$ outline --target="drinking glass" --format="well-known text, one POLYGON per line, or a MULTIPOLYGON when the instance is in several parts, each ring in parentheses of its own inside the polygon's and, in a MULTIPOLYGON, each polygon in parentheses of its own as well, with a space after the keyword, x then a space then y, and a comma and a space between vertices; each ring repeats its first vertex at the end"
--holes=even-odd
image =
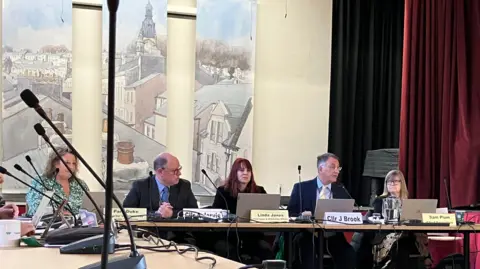
POLYGON ((388 197, 383 200, 382 215, 385 221, 385 223, 397 223, 399 220, 401 212, 401 208, 402 204, 401 203, 401 199, 394 197, 388 197))

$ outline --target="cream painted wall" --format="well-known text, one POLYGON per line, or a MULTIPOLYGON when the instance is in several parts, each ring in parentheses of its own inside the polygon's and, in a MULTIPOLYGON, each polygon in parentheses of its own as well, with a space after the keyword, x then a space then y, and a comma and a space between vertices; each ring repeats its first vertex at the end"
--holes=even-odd
POLYGON ((285 0, 259 0, 257 9, 255 78, 254 99, 253 160, 256 179, 270 193, 279 193, 279 185, 282 185, 282 195, 289 195, 294 184, 298 179, 297 165, 302 165, 303 181, 316 177, 316 156, 326 151, 328 142, 329 97, 330 81, 332 9, 332 0, 301 0, 289 1, 286 9, 285 0))
POLYGON ((183 167, 182 172, 185 175, 192 175, 193 165, 191 161, 193 157, 193 129, 195 78, 195 60, 196 38, 196 11, 197 0, 168 0, 167 9, 167 48, 175 48, 168 51, 168 56, 166 59, 166 68, 168 72, 166 81, 168 105, 166 138, 168 151, 175 155, 179 160, 183 167))

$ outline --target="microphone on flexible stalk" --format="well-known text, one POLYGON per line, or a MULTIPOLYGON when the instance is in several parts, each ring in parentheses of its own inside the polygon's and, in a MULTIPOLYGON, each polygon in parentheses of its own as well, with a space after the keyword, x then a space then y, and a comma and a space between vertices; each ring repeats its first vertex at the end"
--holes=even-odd
MULTIPOLYGON (((217 191, 217 193, 221 196, 224 201, 226 206, 226 210, 228 211, 228 214, 226 218, 228 220, 233 220, 235 217, 235 215, 230 213, 230 212, 226 198, 220 191, 217 191)), ((218 188, 211 178, 210 178, 205 170, 206 169, 201 169, 202 174, 206 175, 205 176, 213 186, 217 189, 219 189, 218 188)))
MULTIPOLYGON (((52 202, 60 206, 61 202, 57 201, 52 197, 48 195, 34 187, 22 180, 12 174, 6 169, 4 167, 0 166, 0 174, 4 174, 9 176, 13 178, 24 185, 40 194, 41 195, 47 198, 52 202)), ((75 215, 69 206, 64 208, 71 214, 74 219, 75 225, 77 225, 77 220, 75 215)), ((54 193, 53 195, 56 197, 58 197, 61 201, 63 200, 65 200, 54 193)))
POLYGON ((40 106, 38 100, 30 90, 24 90, 21 95, 22 100, 30 107, 34 108, 37 112, 51 127, 62 140, 72 151, 99 183, 106 191, 106 205, 105 228, 103 242, 104 246, 108 244, 109 230, 112 217, 112 198, 119 207, 125 220, 129 235, 131 252, 128 257, 118 257, 108 261, 108 252, 106 247, 102 248, 102 253, 101 262, 85 266, 84 269, 105 268, 108 266, 111 268, 121 267, 126 269, 131 268, 139 269, 147 267, 145 257, 137 251, 129 218, 124 209, 120 201, 113 192, 113 155, 115 108, 115 67, 116 45, 116 22, 119 0, 107 0, 109 12, 109 38, 108 73, 108 115, 107 119, 108 123, 107 140, 107 177, 106 175, 107 184, 105 184, 95 172, 47 116, 45 112, 40 106))
POLYGON ((297 218, 296 216, 295 222, 304 223, 311 223, 312 221, 312 216, 307 215, 303 215, 303 199, 302 190, 301 169, 301 165, 299 165, 297 166, 298 174, 298 179, 299 199, 299 211, 300 214, 297 218))
POLYGON ((42 178, 33 164, 33 163, 29 155, 26 155, 25 158, 27 162, 28 162, 35 172, 39 180, 43 183, 42 185, 44 185, 44 183, 42 178))
POLYGON ((356 202, 356 201, 350 194, 346 188, 342 183, 335 183, 339 186, 344 189, 346 193, 349 197, 351 199, 354 201, 354 205, 357 209, 361 209, 360 208, 356 202))
POLYGON ((14 164, 14 168, 21 172, 22 173, 26 175, 32 179, 32 181, 36 181, 38 183, 47 190, 51 191, 40 178, 37 178, 37 179, 32 176, 27 172, 18 164, 14 164))
MULTIPOLYGON (((146 264, 144 256, 138 252, 136 246, 133 235, 133 231, 131 227, 130 221, 121 202, 115 194, 111 196, 118 206, 125 220, 129 237, 131 251, 128 258, 122 257, 115 258, 110 261, 108 265, 114 266, 117 264, 127 266, 124 268, 136 268, 134 269, 146 268, 146 264)), ((102 187, 105 188, 105 184, 91 167, 65 137, 44 113, 44 119, 61 139, 65 144, 84 166, 93 176, 102 187)), ((42 116, 41 112, 43 109, 39 106, 37 97, 29 90, 27 89, 22 92, 22 99, 29 107, 36 108, 37 113, 42 116)), ((45 133, 45 130, 41 124, 37 124, 34 128, 41 137, 48 143, 50 147, 54 148, 45 133)), ((93 246, 99 248, 97 238, 94 238, 89 242, 82 240, 83 245, 79 246, 79 248, 84 248, 93 246)), ((91 267, 84 267, 84 269, 90 269, 101 268, 96 264, 92 264, 91 267)), ((63 161, 63 158, 59 159, 63 161)))

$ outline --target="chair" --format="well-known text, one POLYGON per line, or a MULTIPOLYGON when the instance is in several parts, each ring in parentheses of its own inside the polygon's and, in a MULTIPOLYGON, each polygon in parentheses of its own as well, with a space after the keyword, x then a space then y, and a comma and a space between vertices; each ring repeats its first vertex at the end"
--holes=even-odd
POLYGON ((464 269, 464 256, 460 254, 453 254, 444 258, 439 262, 435 268, 436 269, 464 269))

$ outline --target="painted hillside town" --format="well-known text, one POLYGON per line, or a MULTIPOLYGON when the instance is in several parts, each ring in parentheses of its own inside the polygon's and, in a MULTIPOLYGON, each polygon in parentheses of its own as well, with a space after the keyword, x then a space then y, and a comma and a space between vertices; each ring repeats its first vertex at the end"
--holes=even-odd
MULTIPOLYGON (((192 181, 195 195, 213 195, 216 189, 199 172, 204 168, 217 183, 226 178, 233 160, 238 157, 251 158, 253 102, 253 76, 254 34, 252 28, 256 8, 250 0, 198 0, 195 102, 193 145, 193 174, 181 176, 192 181), (211 25, 217 25, 216 29, 212 29, 211 25)), ((29 154, 38 170, 43 170, 50 150, 43 140, 34 132, 32 126, 40 121, 54 145, 64 144, 53 131, 33 110, 28 108, 18 96, 23 89, 31 89, 38 97, 41 105, 55 124, 70 141, 72 136, 72 102, 71 3, 51 0, 40 0, 31 5, 20 1, 6 1, 4 8, 3 69, 3 152, 2 165, 10 170, 18 162, 28 173, 35 173, 25 161, 25 156, 29 154), (27 21, 12 16, 21 12, 25 14, 38 13, 43 18, 56 14, 56 18, 48 18, 49 23, 27 21), (27 29, 45 37, 33 40, 20 38, 19 32, 27 29), (50 45, 48 35, 66 35, 50 45)), ((146 177, 152 169, 152 161, 157 154, 166 150, 166 124, 168 100, 166 89, 166 0, 127 1, 119 9, 116 63, 115 86, 115 145, 114 182, 116 190, 128 190, 134 180, 146 177)), ((107 71, 108 59, 107 42, 108 24, 104 13, 104 39, 102 92, 104 99, 103 155, 106 159, 106 130, 107 71)), ((21 193, 27 191, 23 186, 11 181, 4 181, 2 192, 21 193)), ((29 183, 28 176, 16 175, 29 183)))

